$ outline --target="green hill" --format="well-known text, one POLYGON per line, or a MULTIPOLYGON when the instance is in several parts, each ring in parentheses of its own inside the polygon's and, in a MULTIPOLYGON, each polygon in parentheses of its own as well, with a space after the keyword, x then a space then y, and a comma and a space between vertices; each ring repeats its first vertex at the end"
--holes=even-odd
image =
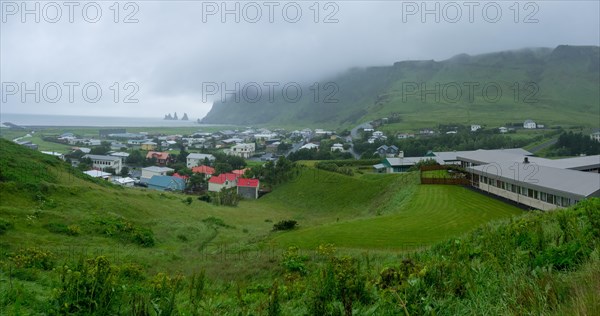
POLYGON ((96 315, 348 315, 350 306, 354 315, 441 314, 564 314, 595 315, 600 306, 597 296, 600 210, 599 200, 584 201, 572 209, 544 214, 538 212, 516 217, 520 210, 459 187, 417 185, 415 174, 346 176, 306 167, 296 179, 275 188, 272 193, 256 201, 243 201, 236 207, 219 207, 195 200, 188 204, 185 195, 119 187, 83 175, 60 160, 0 139, 0 314, 15 315, 45 314, 96 315), (286 219, 297 219, 301 227, 287 232, 271 232, 274 223, 286 219), (432 246, 415 253, 414 245, 432 246), (510 220, 480 225, 505 218, 510 220))
POLYGON ((320 80, 319 95, 315 98, 314 87, 306 86, 302 89, 303 95, 298 102, 286 101, 278 90, 273 100, 269 99, 265 91, 258 102, 248 102, 242 97, 238 103, 231 99, 226 102, 216 102, 203 120, 204 123, 253 124, 263 124, 289 126, 349 127, 361 122, 384 117, 399 117, 398 128, 430 127, 442 123, 470 123, 503 125, 508 122, 521 122, 529 118, 548 124, 598 126, 597 118, 600 114, 600 94, 598 88, 600 84, 600 47, 559 46, 554 49, 543 48, 501 52, 474 56, 463 54, 444 61, 402 61, 390 66, 350 70, 336 77, 320 80), (436 83, 440 84, 439 89, 422 100, 421 91, 436 89, 436 83), (496 85, 502 89, 496 101, 496 85), (339 90, 325 85, 332 81, 339 90), (337 103, 323 102, 327 100, 338 99, 337 103), (460 87, 460 98, 455 95, 458 91, 456 87, 460 87), (471 94, 470 83, 476 83, 471 94), (488 85, 485 95, 483 88, 488 85))

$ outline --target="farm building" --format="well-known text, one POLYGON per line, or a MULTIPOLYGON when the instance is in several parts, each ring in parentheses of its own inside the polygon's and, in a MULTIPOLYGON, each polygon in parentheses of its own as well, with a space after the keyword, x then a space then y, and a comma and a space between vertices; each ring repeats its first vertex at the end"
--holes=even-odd
POLYGON ((238 180, 237 187, 237 191, 238 195, 248 199, 257 199, 258 197, 259 185, 259 180, 257 179, 253 179, 239 178, 238 180))

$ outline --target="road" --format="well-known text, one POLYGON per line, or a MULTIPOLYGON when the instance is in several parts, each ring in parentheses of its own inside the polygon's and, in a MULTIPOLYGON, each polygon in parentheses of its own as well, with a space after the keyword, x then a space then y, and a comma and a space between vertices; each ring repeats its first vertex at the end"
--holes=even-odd
POLYGON ((353 139, 357 139, 359 138, 358 131, 360 129, 369 128, 373 128, 371 124, 367 122, 368 123, 363 123, 359 125, 358 125, 351 130, 351 136, 353 139))
POLYGON ((538 152, 555 144, 558 140, 557 138, 554 138, 549 140, 535 146, 530 149, 529 151, 534 154, 538 152))

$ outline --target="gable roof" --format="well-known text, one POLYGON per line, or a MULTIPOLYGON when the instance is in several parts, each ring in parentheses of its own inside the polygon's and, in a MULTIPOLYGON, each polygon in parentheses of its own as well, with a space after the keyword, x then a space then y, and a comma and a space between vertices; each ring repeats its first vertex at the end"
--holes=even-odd
POLYGON ((234 170, 231 172, 237 175, 241 176, 246 172, 244 171, 249 170, 249 168, 243 168, 245 169, 240 169, 234 170))
POLYGON ((207 158, 210 160, 215 160, 215 157, 211 154, 193 153, 191 153, 185 158, 190 159, 198 159, 202 160, 206 158, 207 158))
POLYGON ((111 161, 115 161, 119 160, 120 162, 120 158, 118 157, 111 156, 105 155, 93 155, 87 154, 82 157, 83 158, 89 158, 93 160, 98 160, 111 161))
POLYGON ((153 166, 149 167, 146 167, 141 169, 144 170, 154 172, 170 172, 175 170, 173 169, 168 167, 164 167, 153 166))
POLYGON ((219 184, 223 184, 227 181, 235 181, 238 177, 238 175, 231 173, 224 173, 217 176, 212 176, 209 180, 208 182, 210 183, 219 184))
POLYGON ((241 178, 237 180, 239 181, 238 182, 237 186, 240 187, 240 186, 245 187, 258 187, 259 185, 259 181, 258 179, 254 179, 241 178))
POLYGON ((167 152, 163 152, 149 151, 146 156, 146 159, 150 159, 154 157, 158 159, 165 160, 169 158, 169 153, 167 152))
POLYGON ((185 183, 183 179, 178 178, 170 176, 160 176, 156 175, 151 178, 150 179, 148 183, 149 186, 154 186, 162 188, 167 188, 177 190, 183 190, 185 187, 185 183))
POLYGON ((562 192, 585 197, 592 196, 598 196, 600 193, 600 174, 546 166, 539 164, 532 164, 516 163, 513 161, 501 161, 488 164, 466 168, 476 173, 487 176, 494 179, 501 179, 507 182, 522 183, 529 187, 536 188, 543 188, 549 191, 562 192))
POLYGON ((211 175, 215 173, 215 169, 209 166, 201 165, 202 166, 193 167, 192 170, 193 173, 201 173, 211 175))

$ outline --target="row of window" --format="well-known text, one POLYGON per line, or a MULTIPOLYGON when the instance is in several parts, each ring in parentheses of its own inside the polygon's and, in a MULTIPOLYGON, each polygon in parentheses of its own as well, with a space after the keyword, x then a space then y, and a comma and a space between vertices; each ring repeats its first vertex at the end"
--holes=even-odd
POLYGON ((498 188, 525 196, 534 199, 559 206, 566 207, 577 203, 578 201, 565 197, 560 196, 544 192, 521 186, 494 179, 488 177, 482 176, 480 179, 480 183, 483 183, 494 186, 498 188))
POLYGON ((93 164, 98 165, 106 165, 110 166, 114 164, 113 162, 109 161, 98 160, 94 160, 93 163, 93 164))

